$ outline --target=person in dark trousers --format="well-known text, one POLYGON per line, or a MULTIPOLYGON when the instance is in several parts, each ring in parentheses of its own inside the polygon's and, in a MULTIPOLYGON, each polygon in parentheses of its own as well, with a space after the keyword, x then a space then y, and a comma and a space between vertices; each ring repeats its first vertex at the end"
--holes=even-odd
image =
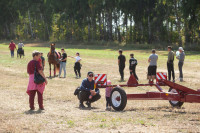
POLYGON ((182 69, 184 62, 185 58, 185 54, 183 48, 181 47, 179 47, 179 52, 180 52, 179 56, 176 57, 179 61, 178 65, 179 69, 179 78, 180 82, 183 82, 183 73, 182 69))
POLYGON ((43 70, 44 72, 45 62, 45 58, 43 57, 43 53, 41 51, 41 57, 43 70))
POLYGON ((173 82, 175 82, 175 78, 174 67, 174 52, 172 51, 172 47, 170 46, 168 46, 168 52, 169 50, 167 63, 168 75, 168 80, 171 81, 171 75, 173 79, 173 82))
POLYGON ((76 57, 69 56, 67 57, 75 58, 76 62, 75 60, 74 69, 74 71, 77 79, 80 78, 81 78, 81 74, 80 69, 81 71, 81 63, 80 65, 81 60, 80 55, 77 51, 76 56, 76 57))
POLYGON ((96 101, 100 99, 101 97, 99 89, 94 87, 95 81, 94 83, 93 76, 94 78, 94 73, 92 72, 88 72, 87 77, 88 78, 85 78, 82 82, 82 83, 80 87, 79 98, 80 102, 79 107, 81 109, 85 108, 85 107, 83 103, 85 100, 86 102, 86 103, 89 109, 90 107, 91 109, 91 103, 96 101))
POLYGON ((119 72, 121 77, 121 81, 124 81, 124 70, 125 66, 126 58, 123 54, 122 56, 123 51, 121 49, 117 52, 119 52, 118 60, 119 72))
POLYGON ((134 76, 138 81, 138 78, 136 74, 136 70, 135 72, 136 69, 137 61, 134 57, 134 54, 130 54, 129 66, 130 74, 130 75, 134 75, 134 76))

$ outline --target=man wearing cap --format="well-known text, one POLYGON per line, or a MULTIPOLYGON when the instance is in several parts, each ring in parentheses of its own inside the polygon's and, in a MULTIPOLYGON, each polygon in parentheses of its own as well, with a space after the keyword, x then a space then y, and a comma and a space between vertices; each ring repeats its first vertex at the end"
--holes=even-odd
POLYGON ((179 49, 180 55, 176 57, 179 61, 178 65, 179 69, 179 76, 180 82, 183 82, 183 75, 182 68, 184 63, 185 55, 184 51, 182 47, 179 47, 179 49))
POLYGON ((157 65, 158 55, 156 53, 155 49, 152 49, 152 54, 149 56, 148 63, 149 61, 148 74, 149 83, 153 84, 151 83, 153 83, 156 76, 157 65))
POLYGON ((170 46, 168 46, 168 52, 169 50, 167 63, 168 75, 168 80, 171 80, 171 76, 172 74, 173 82, 175 82, 174 66, 174 52, 172 51, 172 47, 170 46))
POLYGON ((80 101, 79 108, 82 109, 86 107, 84 106, 83 102, 86 101, 86 103, 89 109, 91 107, 91 103, 96 101, 100 99, 101 98, 99 89, 97 87, 96 89, 94 85, 95 83, 93 79, 94 75, 94 73, 92 72, 88 72, 87 77, 88 78, 85 78, 82 82, 81 87, 80 85, 79 99, 80 101))

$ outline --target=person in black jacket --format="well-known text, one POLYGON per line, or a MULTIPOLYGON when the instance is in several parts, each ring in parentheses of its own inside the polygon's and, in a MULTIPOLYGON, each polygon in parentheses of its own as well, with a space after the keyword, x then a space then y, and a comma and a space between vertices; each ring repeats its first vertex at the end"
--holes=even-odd
POLYGON ((119 68, 119 72, 121 77, 121 81, 124 81, 124 71, 126 59, 127 58, 123 55, 122 54, 123 51, 120 49, 119 50, 118 62, 119 68))
POLYGON ((130 74, 130 75, 134 75, 134 76, 138 81, 138 77, 137 77, 135 69, 136 69, 137 61, 134 57, 134 54, 130 54, 129 66, 130 74))
POLYGON ((95 85, 94 79, 93 81, 94 73, 92 72, 88 72, 87 77, 88 78, 85 78, 82 82, 81 87, 80 85, 79 99, 80 101, 79 108, 82 109, 86 107, 84 106, 83 102, 86 101, 86 103, 88 106, 89 109, 91 107, 91 103, 96 101, 100 99, 101 97, 100 92, 98 88, 95 88, 94 83, 95 85))

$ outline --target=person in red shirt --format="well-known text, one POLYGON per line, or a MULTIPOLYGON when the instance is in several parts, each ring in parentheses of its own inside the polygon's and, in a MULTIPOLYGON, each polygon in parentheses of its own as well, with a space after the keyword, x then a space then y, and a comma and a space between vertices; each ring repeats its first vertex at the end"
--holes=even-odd
POLYGON ((14 42, 13 43, 13 39, 9 45, 9 48, 11 52, 11 56, 13 59, 14 55, 14 51, 16 48, 16 46, 14 42))
POLYGON ((43 72, 41 65, 39 61, 40 56, 38 51, 34 51, 32 54, 33 58, 33 60, 31 60, 28 64, 27 68, 27 72, 29 75, 29 81, 27 89, 27 93, 29 96, 29 100, 30 110, 34 110, 35 109, 34 104, 34 100, 36 92, 38 96, 38 100, 39 108, 40 110, 44 110, 43 103, 43 94, 45 87, 45 83, 47 86, 47 80, 43 72), (36 84, 34 81, 34 75, 35 69, 36 67, 36 71, 45 79, 45 82, 40 84, 36 84))

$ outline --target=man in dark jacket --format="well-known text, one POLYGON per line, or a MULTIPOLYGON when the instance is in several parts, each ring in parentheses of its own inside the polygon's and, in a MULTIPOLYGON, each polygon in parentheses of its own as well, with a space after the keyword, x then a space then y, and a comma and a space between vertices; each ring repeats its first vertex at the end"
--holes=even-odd
POLYGON ((136 69, 137 61, 134 57, 134 54, 130 54, 130 58, 131 57, 129 61, 129 65, 130 75, 134 75, 134 76, 138 81, 138 77, 137 77, 135 69, 136 69))
POLYGON ((96 101, 100 99, 101 98, 99 89, 95 88, 94 85, 95 83, 93 79, 94 75, 94 73, 92 72, 88 72, 87 77, 88 78, 85 78, 82 82, 80 89, 79 96, 80 103, 79 108, 81 109, 85 108, 85 107, 83 103, 84 101, 88 101, 86 103, 88 106, 89 109, 91 107, 91 103, 96 101))
POLYGON ((124 70, 125 66, 126 58, 122 53, 123 52, 120 48, 119 51, 118 62, 119 68, 119 72, 121 77, 121 81, 124 81, 124 70))

